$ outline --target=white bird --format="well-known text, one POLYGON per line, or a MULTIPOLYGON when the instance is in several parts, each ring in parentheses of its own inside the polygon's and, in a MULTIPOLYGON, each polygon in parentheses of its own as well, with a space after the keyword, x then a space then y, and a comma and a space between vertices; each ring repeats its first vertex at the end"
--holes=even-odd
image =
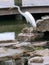
POLYGON ((20 9, 20 7, 19 6, 15 6, 14 4, 14 7, 18 8, 19 13, 23 16, 24 16, 28 24, 29 22, 33 27, 33 29, 36 29, 36 23, 34 18, 31 14, 31 13, 27 11, 23 13, 20 9))

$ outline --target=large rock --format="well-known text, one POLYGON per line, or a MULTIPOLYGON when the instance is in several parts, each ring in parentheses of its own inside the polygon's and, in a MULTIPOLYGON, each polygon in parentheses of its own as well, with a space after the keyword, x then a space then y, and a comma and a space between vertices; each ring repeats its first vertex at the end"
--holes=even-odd
POLYGON ((17 48, 19 47, 26 46, 30 46, 32 44, 29 42, 19 42, 18 44, 12 45, 17 48))
POLYGON ((44 49, 42 50, 36 50, 32 52, 27 52, 27 54, 30 54, 30 58, 35 57, 39 56, 37 57, 42 57, 46 56, 44 57, 49 56, 49 49, 44 49))
POLYGON ((30 59, 30 63, 43 63, 43 58, 41 57, 34 57, 30 59))
POLYGON ((21 41, 32 41, 30 40, 34 38, 34 34, 30 33, 22 33, 18 34, 18 40, 21 41))
POLYGON ((49 56, 45 56, 43 57, 34 57, 29 59, 28 61, 28 65, 49 65, 49 56), (32 62, 31 63, 31 61, 32 61, 32 62), (34 61, 34 62, 33 63, 33 61, 34 61))
POLYGON ((19 49, 12 49, 4 48, 0 48, 0 61, 6 60, 9 59, 15 59, 20 57, 21 55, 22 57, 22 53, 23 54, 25 50, 19 49))
POLYGON ((36 50, 34 55, 45 56, 49 56, 49 49, 46 49, 42 50, 36 50))
POLYGON ((44 16, 46 17, 43 17, 39 20, 35 21, 37 22, 37 31, 43 31, 41 32, 49 31, 49 16, 44 16))
POLYGON ((18 40, 21 41, 32 41, 43 37, 44 34, 42 33, 38 33, 34 32, 36 33, 22 33, 18 34, 18 40))

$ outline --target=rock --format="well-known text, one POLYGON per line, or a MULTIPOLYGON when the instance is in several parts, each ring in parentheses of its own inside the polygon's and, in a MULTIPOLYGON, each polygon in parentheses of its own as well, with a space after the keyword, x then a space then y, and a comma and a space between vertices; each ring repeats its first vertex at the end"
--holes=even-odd
POLYGON ((42 50, 35 50, 31 52, 27 52, 29 55, 30 53, 30 58, 38 56, 38 57, 42 57, 46 56, 44 57, 49 56, 49 49, 44 49, 42 50))
POLYGON ((34 57, 29 59, 28 61, 28 65, 49 65, 49 56, 45 56, 43 57, 34 57), (33 61, 34 59, 34 63, 33 61), (32 62, 31 63, 31 61, 32 61, 32 62))
POLYGON ((9 47, 14 45, 20 42, 15 42, 9 43, 11 42, 7 43, 2 43, 1 42, 0 47, 9 47))
POLYGON ((42 38, 44 35, 44 33, 38 33, 34 32, 36 33, 22 33, 18 34, 18 40, 21 41, 28 41, 26 42, 31 41, 32 41, 36 39, 42 38))
POLYGON ((17 44, 12 46, 17 47, 28 46, 32 44, 29 42, 20 42, 17 44))
POLYGON ((36 50, 34 55, 46 56, 49 56, 49 49, 46 49, 42 50, 36 50))
POLYGON ((30 33, 22 33, 18 34, 18 40, 21 41, 32 41, 30 40, 34 38, 34 34, 30 33))
POLYGON ((0 53, 4 53, 8 50, 6 48, 2 48, 1 46, 0 51, 0 53))
POLYGON ((43 47, 47 45, 47 41, 41 41, 39 42, 32 42, 32 46, 37 47, 42 47, 43 45, 43 47))
POLYGON ((30 59, 29 62, 32 63, 43 63, 43 61, 44 61, 42 57, 34 57, 30 59))
POLYGON ((25 50, 21 49, 13 49, 5 48, 1 48, 0 51, 1 51, 0 54, 0 61, 1 61, 12 58, 13 59, 20 58, 18 57, 22 56, 22 54, 23 54, 25 50))
POLYGON ((14 45, 15 48, 19 48, 24 50, 23 56, 24 55, 29 55, 27 51, 34 51, 34 48, 30 42, 21 42, 18 44, 14 45))
POLYGON ((22 29, 22 33, 31 33, 33 31, 33 27, 26 27, 22 29))
POLYGON ((15 58, 17 59, 12 59, 6 60, 1 62, 1 65, 23 65, 24 63, 22 59, 20 58, 15 58))
POLYGON ((37 29, 35 30, 43 32, 48 31, 49 31, 49 16, 44 16, 46 17, 42 17, 42 19, 36 21, 37 23, 37 29))

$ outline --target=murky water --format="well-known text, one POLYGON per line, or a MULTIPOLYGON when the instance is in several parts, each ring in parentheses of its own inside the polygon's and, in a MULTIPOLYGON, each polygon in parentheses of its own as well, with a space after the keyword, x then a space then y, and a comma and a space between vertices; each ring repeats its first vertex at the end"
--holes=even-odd
POLYGON ((0 16, 0 32, 15 32, 15 35, 17 39, 17 34, 20 33, 24 26, 25 28, 26 25, 26 21, 22 20, 24 21, 20 20, 17 20, 15 17, 15 15, 12 15, 8 16, 0 16))

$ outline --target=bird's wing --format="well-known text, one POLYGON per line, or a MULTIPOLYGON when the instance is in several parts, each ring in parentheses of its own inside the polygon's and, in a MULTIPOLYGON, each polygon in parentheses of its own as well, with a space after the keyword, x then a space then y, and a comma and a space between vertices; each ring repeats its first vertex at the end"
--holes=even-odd
POLYGON ((25 11, 24 16, 28 24, 29 19, 28 15, 26 13, 25 11))
POLYGON ((36 27, 36 23, 34 17, 30 14, 32 13, 26 12, 25 13, 25 17, 27 21, 28 22, 34 27, 36 27))

